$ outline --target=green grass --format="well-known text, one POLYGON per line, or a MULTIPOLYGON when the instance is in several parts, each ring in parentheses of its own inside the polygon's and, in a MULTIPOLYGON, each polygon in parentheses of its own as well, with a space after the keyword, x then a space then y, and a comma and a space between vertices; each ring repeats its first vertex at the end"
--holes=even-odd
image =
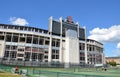
POLYGON ((25 77, 17 74, 14 74, 6 72, 0 71, 0 77, 25 77))
MULTIPOLYGON (((87 77, 120 77, 120 68, 108 68, 107 71, 102 70, 101 68, 96 68, 98 69, 94 68, 47 68, 33 67, 19 67, 19 69, 25 69, 29 72, 26 73, 31 77, 59 77, 57 76, 62 77, 86 77, 87 74, 87 77)), ((7 66, 7 68, 5 65, 5 69, 7 70, 4 70, 9 72, 11 68, 14 68, 12 67, 7 66)), ((0 76, 1 77, 6 77, 4 76, 0 76)), ((15 77, 17 77, 16 75, 15 77)))
MULTIPOLYGON (((86 77, 86 75, 89 77, 105 77, 103 76, 108 77, 120 77, 120 69, 109 69, 106 71, 100 69, 102 68, 97 69, 97 70, 94 68, 89 68, 91 69, 85 68, 78 68, 80 69, 77 68, 73 69, 75 68, 71 69, 73 68, 68 69, 62 68, 35 68, 34 67, 34 72, 41 70, 40 73, 40 75, 42 75, 44 77, 57 77, 57 72, 59 75, 59 77, 73 77, 71 76, 76 77, 82 76, 80 77, 86 77)), ((35 74, 29 73, 32 77, 37 77, 39 74, 35 74)), ((33 71, 32 69, 28 69, 31 70, 33 71)))

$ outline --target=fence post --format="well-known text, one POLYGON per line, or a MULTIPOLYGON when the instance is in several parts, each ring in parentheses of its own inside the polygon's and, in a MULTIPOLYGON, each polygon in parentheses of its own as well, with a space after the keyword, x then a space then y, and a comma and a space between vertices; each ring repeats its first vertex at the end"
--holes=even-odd
POLYGON ((27 76, 28 74, 28 66, 27 68, 27 76))
POLYGON ((75 71, 75 66, 74 68, 74 73, 75 71))
POLYGON ((33 75, 34 73, 34 67, 33 69, 33 75))
POLYGON ((39 74, 40 76, 41 72, 39 69, 39 74))
POLYGON ((59 77, 59 72, 57 72, 57 77, 59 77))

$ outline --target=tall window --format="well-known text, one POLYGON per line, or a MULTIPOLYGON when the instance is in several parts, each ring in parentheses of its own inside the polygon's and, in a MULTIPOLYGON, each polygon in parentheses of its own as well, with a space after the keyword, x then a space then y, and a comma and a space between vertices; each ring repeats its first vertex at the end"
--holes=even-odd
POLYGON ((44 37, 40 37, 39 39, 39 43, 40 45, 44 45, 44 37))
POLYGON ((11 42, 11 39, 12 35, 6 35, 6 40, 7 42, 11 42))
POLYGON ((38 44, 38 37, 33 37, 33 44, 38 44))
POLYGON ((32 41, 32 37, 27 37, 27 39, 26 43, 31 43, 32 41))
POLYGON ((12 38, 12 42, 18 42, 18 36, 13 36, 12 38))
POLYGON ((52 59, 59 59, 59 50, 56 50, 52 49, 52 59))
POLYGON ((25 42, 25 37, 20 37, 20 42, 25 42))

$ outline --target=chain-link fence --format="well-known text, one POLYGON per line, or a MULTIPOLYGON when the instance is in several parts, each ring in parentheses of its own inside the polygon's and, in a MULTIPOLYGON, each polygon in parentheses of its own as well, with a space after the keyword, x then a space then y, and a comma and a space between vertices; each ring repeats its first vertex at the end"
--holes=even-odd
POLYGON ((47 62, 33 61, 24 61, 12 60, 8 60, 0 59, 0 64, 11 65, 25 66, 32 66, 45 67, 47 68, 52 67, 56 68, 55 67, 57 68, 61 68, 65 67, 66 69, 66 67, 70 68, 75 67, 86 67, 84 68, 94 67, 94 65, 92 64, 79 64, 67 63, 53 62, 47 62))
MULTIPOLYGON (((32 67, 20 67, 19 65, 19 70, 18 74, 19 74, 29 77, 119 77, 120 75, 119 76, 120 70, 119 68, 114 68, 110 69, 110 68, 108 69, 109 71, 110 72, 106 71, 102 71, 101 68, 96 68, 98 69, 94 68, 80 68, 82 67, 78 68, 74 67, 76 68, 66 68, 68 69, 64 68, 46 68, 32 67), (108 76, 104 75, 104 73, 115 73, 114 75, 110 76, 108 76), (100 75, 91 74, 91 73, 95 72, 93 73, 103 72, 103 74, 100 75), (81 72, 86 72, 86 74, 82 74, 81 72)), ((15 73, 15 66, 12 66, 0 65, 0 70, 9 72, 14 73, 15 73)))

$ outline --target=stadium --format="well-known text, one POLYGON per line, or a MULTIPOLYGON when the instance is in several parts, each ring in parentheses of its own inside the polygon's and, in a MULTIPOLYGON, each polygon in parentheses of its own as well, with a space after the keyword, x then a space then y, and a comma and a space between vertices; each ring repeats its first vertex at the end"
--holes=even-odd
POLYGON ((100 64, 104 64, 105 62, 104 54, 103 49, 104 51, 103 44, 95 40, 89 39, 87 39, 86 32, 86 28, 79 25, 79 23, 76 23, 73 21, 71 16, 68 16, 67 19, 64 19, 60 18, 57 20, 52 17, 49 18, 49 29, 47 30, 37 28, 28 26, 12 25, 4 24, 0 24, 0 58, 1 58, 0 62, 3 64, 23 65, 30 66, 38 66, 41 64, 45 65, 47 63, 61 63, 65 64, 65 67, 69 67, 70 64, 78 65, 81 64, 93 64, 91 65, 100 64))

